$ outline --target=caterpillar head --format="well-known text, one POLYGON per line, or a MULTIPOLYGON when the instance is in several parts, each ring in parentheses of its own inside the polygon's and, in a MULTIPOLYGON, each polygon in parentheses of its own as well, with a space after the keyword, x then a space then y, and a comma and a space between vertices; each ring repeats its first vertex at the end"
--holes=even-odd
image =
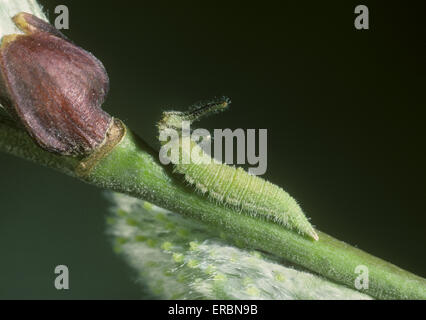
POLYGON ((220 97, 212 100, 200 102, 192 106, 189 110, 184 112, 174 111, 163 112, 162 117, 158 124, 159 131, 166 130, 164 129, 169 128, 180 131, 182 129, 182 125, 184 121, 194 122, 200 119, 205 116, 215 113, 223 111, 228 108, 231 102, 229 98, 225 97, 220 97))

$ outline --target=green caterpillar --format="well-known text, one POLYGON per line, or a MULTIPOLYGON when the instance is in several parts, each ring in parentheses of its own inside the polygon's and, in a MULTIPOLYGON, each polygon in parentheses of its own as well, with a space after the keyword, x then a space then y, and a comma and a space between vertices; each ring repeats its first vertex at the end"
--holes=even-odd
POLYGON ((206 115, 226 109, 231 102, 226 98, 221 98, 206 103, 200 104, 185 112, 164 112, 162 118, 158 124, 161 144, 165 145, 166 141, 162 141, 165 135, 173 138, 167 143, 174 145, 179 152, 171 155, 170 159, 174 165, 174 172, 184 175, 185 180, 203 194, 207 194, 210 199, 231 207, 237 211, 267 219, 315 240, 319 239, 317 234, 311 225, 298 204, 290 195, 281 188, 261 178, 247 173, 244 169, 224 164, 211 157, 188 135, 183 133, 185 123, 191 123, 206 115), (195 153, 199 159, 194 163, 191 157, 195 153), (178 132, 177 136, 173 137, 172 132, 178 132), (182 161, 185 159, 191 159, 189 162, 182 161))

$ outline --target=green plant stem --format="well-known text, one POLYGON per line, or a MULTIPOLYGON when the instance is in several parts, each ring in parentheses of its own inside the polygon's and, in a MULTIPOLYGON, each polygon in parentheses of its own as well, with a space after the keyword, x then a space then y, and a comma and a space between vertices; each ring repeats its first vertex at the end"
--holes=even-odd
POLYGON ((222 231, 225 235, 243 245, 271 253, 292 263, 299 265, 338 283, 354 288, 356 275, 355 268, 361 264, 369 268, 369 288, 361 291, 374 297, 382 299, 426 299, 426 280, 338 240, 324 233, 318 231, 320 240, 315 242, 301 236, 278 225, 239 213, 210 201, 203 196, 195 193, 190 187, 184 185, 179 178, 172 174, 170 170, 159 163, 158 153, 129 130, 119 144, 115 146, 111 152, 100 159, 90 172, 81 177, 77 174, 80 163, 79 159, 55 155, 42 150, 33 143, 30 138, 12 122, 0 116, 0 150, 34 161, 78 178, 99 187, 120 192, 140 198, 172 211, 194 218, 222 231))

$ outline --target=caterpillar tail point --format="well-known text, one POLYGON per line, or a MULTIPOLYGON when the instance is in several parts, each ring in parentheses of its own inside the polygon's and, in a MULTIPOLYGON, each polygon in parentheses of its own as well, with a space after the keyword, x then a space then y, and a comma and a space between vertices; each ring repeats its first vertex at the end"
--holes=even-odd
POLYGON ((307 237, 311 240, 318 241, 319 239, 319 237, 312 225, 308 224, 306 224, 302 227, 303 226, 299 226, 297 230, 299 230, 303 236, 307 237))
POLYGON ((319 237, 317 233, 313 230, 312 229, 309 233, 309 236, 312 237, 313 240, 318 241, 319 239, 319 237))

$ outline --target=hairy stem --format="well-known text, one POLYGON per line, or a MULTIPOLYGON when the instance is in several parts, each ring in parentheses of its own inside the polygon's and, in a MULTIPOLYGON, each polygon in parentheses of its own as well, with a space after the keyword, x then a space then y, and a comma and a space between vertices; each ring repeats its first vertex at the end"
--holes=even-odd
POLYGON ((318 230, 320 240, 315 242, 301 236, 278 225, 238 213, 228 208, 213 203, 183 184, 179 178, 172 174, 170 169, 158 163, 158 153, 127 129, 123 139, 108 153, 97 159, 96 164, 91 166, 89 171, 81 171, 81 165, 86 162, 77 159, 53 154, 42 150, 32 142, 30 138, 11 121, 0 117, 0 150, 43 164, 102 188, 117 191, 149 201, 163 208, 189 216, 220 230, 229 238, 245 246, 271 253, 292 263, 299 265, 334 281, 354 288, 356 276, 355 269, 359 265, 367 266, 369 273, 369 288, 361 291, 377 298, 388 299, 426 299, 426 280, 336 239, 318 230))

